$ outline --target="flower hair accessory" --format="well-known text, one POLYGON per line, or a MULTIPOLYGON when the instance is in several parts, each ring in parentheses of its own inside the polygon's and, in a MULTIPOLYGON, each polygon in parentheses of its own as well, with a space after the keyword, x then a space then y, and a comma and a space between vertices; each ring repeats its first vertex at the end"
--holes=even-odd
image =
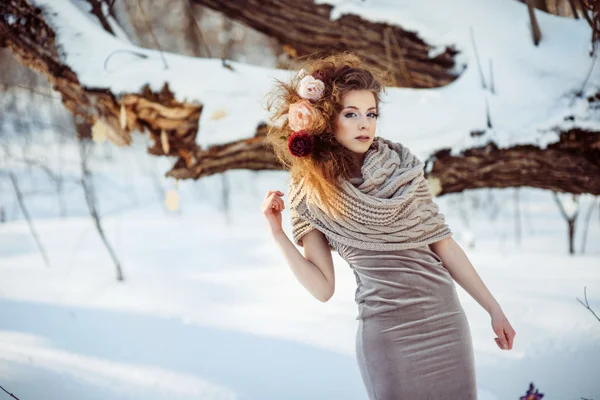
POLYGON ((303 99, 307 99, 315 102, 321 98, 323 94, 325 86, 322 80, 316 79, 311 75, 307 75, 302 78, 298 91, 299 96, 303 98, 303 99))
POLYGON ((309 129, 314 122, 316 118, 316 111, 311 104, 309 100, 305 99, 294 103, 290 104, 288 111, 288 124, 291 130, 296 131, 305 130, 309 129))
POLYGON ((291 154, 296 157, 305 157, 312 153, 314 141, 313 135, 304 130, 302 130, 292 134, 288 139, 288 148, 291 154))
POLYGON ((312 73, 312 77, 325 83, 329 78, 329 74, 324 70, 317 70, 312 73))

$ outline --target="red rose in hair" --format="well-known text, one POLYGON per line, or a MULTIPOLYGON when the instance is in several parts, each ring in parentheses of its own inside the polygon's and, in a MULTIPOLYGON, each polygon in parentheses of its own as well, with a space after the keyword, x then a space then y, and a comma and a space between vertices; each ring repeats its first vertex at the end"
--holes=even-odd
POLYGON ((304 157, 312 153, 313 145, 313 136, 303 129, 299 131, 294 133, 288 138, 288 148, 290 152, 293 156, 300 157, 304 157))
POLYGON ((321 70, 317 70, 312 74, 313 78, 320 80, 323 82, 326 82, 329 74, 325 71, 321 70))

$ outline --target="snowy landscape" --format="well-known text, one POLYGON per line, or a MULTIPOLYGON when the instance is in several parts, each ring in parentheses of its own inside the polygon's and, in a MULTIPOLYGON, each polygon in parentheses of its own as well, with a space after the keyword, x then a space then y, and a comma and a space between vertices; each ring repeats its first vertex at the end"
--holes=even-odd
MULTIPOLYGON (((164 177, 173 160, 147 155, 148 135, 135 134, 132 146, 120 148, 107 141, 92 143, 84 154, 89 168, 104 232, 122 268, 124 281, 118 281, 115 262, 93 223, 81 183, 81 150, 60 101, 28 94, 11 98, 9 117, 9 98, 0 99, 0 215, 0 387, 0 400, 15 397, 21 400, 54 399, 237 399, 242 400, 367 399, 354 354, 357 308, 354 302, 355 279, 349 266, 335 253, 336 293, 328 303, 317 302, 296 280, 268 232, 259 206, 269 189, 287 192, 288 172, 233 170, 196 180, 175 181, 164 177), (24 206, 31 218, 38 243, 24 214, 24 206), (17 124, 24 124, 29 133, 17 134, 17 124), (176 196, 177 207, 164 201, 176 196)), ((555 198, 550 190, 524 188, 480 189, 435 198, 452 231, 517 332, 512 351, 498 350, 488 314, 457 284, 473 335, 479 400, 515 400, 524 395, 532 381, 547 400, 600 399, 600 227, 600 203, 597 196, 560 194, 555 198), (576 216, 573 256, 569 254, 568 226, 558 202, 567 216, 576 216)), ((461 0, 453 7, 428 8, 431 2, 333 1, 332 20, 347 12, 413 29, 435 46, 457 45, 460 78, 440 89, 389 89, 382 105, 379 135, 403 143, 423 159, 443 147, 455 153, 493 139, 500 148, 529 143, 542 147, 559 139, 556 127, 600 129, 600 112, 584 99, 600 90, 600 68, 589 55, 591 31, 585 21, 538 14, 545 42, 536 48, 529 39, 526 6, 516 1, 492 0, 485 2, 461 0), (475 58, 493 62, 494 92, 483 87, 475 58), (486 106, 495 126, 486 130, 486 106), (484 136, 471 137, 472 130, 485 130, 484 136)), ((204 103, 197 142, 204 147, 249 136, 249 128, 267 119, 263 99, 274 79, 287 79, 293 72, 232 62, 237 74, 222 68, 220 60, 200 59, 165 53, 171 69, 164 70, 156 51, 136 47, 123 38, 109 36, 84 12, 86 3, 64 0, 37 0, 32 3, 45 8, 67 62, 85 86, 111 89, 113 93, 137 92, 146 83, 158 91, 166 81, 179 100, 204 103), (108 54, 117 49, 129 48, 149 55, 147 59, 115 58, 108 72, 101 68, 108 54)), ((285 231, 292 237, 288 210, 283 215, 285 231)), ((486 66, 483 79, 493 82, 486 66)))

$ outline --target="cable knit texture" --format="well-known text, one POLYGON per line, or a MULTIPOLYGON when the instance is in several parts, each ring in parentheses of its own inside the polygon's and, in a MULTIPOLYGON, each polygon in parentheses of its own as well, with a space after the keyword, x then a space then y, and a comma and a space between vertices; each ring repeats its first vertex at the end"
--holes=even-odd
POLYGON ((303 180, 290 184, 289 197, 294 241, 302 247, 302 237, 313 229, 317 229, 336 241, 346 245, 366 250, 377 250, 381 251, 410 249, 433 243, 452 235, 438 207, 432 200, 432 195, 424 175, 424 164, 403 145, 376 136, 366 155, 361 170, 363 177, 342 181, 334 206, 340 213, 340 218, 332 218, 324 213, 311 198, 303 184, 303 180))

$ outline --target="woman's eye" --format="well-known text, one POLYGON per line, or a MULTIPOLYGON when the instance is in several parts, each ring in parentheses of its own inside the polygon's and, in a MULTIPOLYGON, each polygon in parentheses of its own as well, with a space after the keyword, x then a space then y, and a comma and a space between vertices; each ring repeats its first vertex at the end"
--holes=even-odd
POLYGON ((379 115, 380 114, 374 113, 369 113, 368 115, 372 118, 377 118, 379 115))
POLYGON ((345 115, 346 118, 350 118, 356 114, 351 112, 346 114, 345 115))

